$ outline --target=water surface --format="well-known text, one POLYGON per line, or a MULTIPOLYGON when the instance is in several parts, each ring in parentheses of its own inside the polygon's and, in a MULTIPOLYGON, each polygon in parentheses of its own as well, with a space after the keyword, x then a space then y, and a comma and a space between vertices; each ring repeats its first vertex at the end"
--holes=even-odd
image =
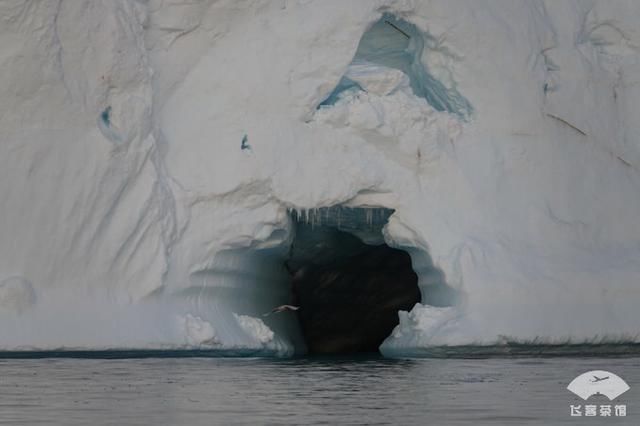
POLYGON ((0 424, 129 425, 331 424, 533 425, 640 425, 640 358, 499 358, 477 359, 386 359, 379 357, 270 359, 257 358, 166 357, 151 353, 149 357, 125 358, 120 357, 0 359, 0 424), (607 370, 619 375, 629 383, 631 389, 615 401, 589 399, 590 404, 626 404, 627 417, 574 418, 570 416, 569 404, 585 404, 565 388, 569 382, 583 372, 596 369, 607 370))

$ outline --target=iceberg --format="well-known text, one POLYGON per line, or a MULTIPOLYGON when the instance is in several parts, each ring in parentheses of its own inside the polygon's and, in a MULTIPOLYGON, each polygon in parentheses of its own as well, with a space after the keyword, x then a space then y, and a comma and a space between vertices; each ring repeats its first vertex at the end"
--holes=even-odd
MULTIPOLYGON (((640 34, 637 30, 640 3, 630 0, 497 2, 487 1, 269 1, 238 4, 232 1, 7 1, 0 3, 0 141, 0 349, 206 348, 231 354, 288 355, 305 352, 310 345, 295 314, 262 315, 291 300, 291 285, 315 262, 323 265, 314 271, 335 289, 345 280, 326 278, 348 259, 375 245, 408 253, 412 265, 399 288, 419 287, 419 301, 398 293, 398 311, 379 350, 387 356, 419 355, 430 348, 475 345, 640 342, 640 225, 640 119, 640 34)), ((327 307, 349 302, 336 290, 326 290, 327 307)), ((362 291, 372 291, 371 314, 376 314, 382 297, 369 282, 362 291)))

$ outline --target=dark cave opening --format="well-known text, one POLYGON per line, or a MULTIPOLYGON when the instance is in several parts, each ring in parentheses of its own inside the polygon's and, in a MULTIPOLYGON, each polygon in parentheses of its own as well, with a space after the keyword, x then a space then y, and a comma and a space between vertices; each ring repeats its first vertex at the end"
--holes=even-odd
POLYGON ((381 343, 389 336, 398 322, 398 311, 411 309, 421 298, 417 275, 412 268, 411 258, 407 252, 387 246, 384 242, 381 231, 392 211, 387 209, 354 209, 342 207, 333 207, 316 211, 313 217, 293 215, 296 222, 296 233, 286 265, 291 275, 291 287, 292 303, 300 308, 296 313, 309 354, 342 354, 364 352, 376 352, 381 343))

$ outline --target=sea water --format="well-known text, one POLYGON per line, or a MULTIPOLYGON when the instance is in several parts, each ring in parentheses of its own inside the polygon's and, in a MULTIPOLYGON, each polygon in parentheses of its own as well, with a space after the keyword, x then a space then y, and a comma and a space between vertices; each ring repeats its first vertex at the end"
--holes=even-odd
POLYGON ((0 424, 21 425, 53 424, 66 425, 183 425, 292 424, 505 425, 640 425, 640 357, 581 358, 577 357, 542 358, 429 359, 386 359, 379 356, 281 359, 204 357, 197 353, 190 357, 159 353, 117 353, 41 354, 0 359, 0 424), (574 377, 591 370, 607 370, 623 378, 632 388, 614 401, 596 395, 585 402, 565 389, 574 377), (626 405, 626 415, 585 417, 584 404, 597 405, 626 405), (582 406, 582 417, 571 416, 571 405, 582 406))

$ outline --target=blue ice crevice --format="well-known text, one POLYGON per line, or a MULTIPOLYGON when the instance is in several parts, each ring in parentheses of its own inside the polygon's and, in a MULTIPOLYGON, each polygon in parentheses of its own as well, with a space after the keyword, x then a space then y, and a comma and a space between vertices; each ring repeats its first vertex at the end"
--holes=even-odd
MULTIPOLYGON (((465 120, 471 116, 473 108, 470 102, 456 89, 455 85, 448 87, 431 74, 423 63, 421 59, 425 46, 425 40, 429 41, 432 37, 418 29, 415 25, 389 14, 384 14, 374 25, 363 34, 353 59, 350 65, 371 64, 399 70, 409 77, 410 87, 415 95, 423 98, 436 110, 452 113, 465 120)), ((319 104, 318 108, 329 107, 335 104, 341 98, 355 91, 365 90, 356 82, 344 75, 332 92, 319 104)))

